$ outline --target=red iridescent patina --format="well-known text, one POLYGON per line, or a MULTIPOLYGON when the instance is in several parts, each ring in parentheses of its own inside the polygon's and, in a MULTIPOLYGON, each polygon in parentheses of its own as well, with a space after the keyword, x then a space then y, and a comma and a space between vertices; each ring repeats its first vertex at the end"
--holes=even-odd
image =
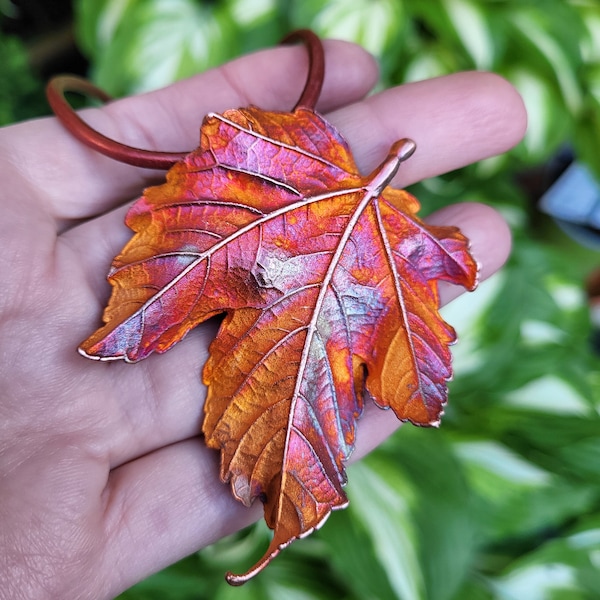
POLYGON ((305 30, 292 36, 307 43, 312 62, 307 87, 292 113, 262 111, 254 107, 207 115, 202 126, 200 148, 186 155, 151 153, 115 144, 107 150, 106 139, 87 127, 66 107, 61 92, 75 82, 62 80, 51 95, 56 110, 83 141, 110 155, 140 166, 171 167, 164 184, 147 189, 130 210, 125 223, 136 233, 115 261, 108 277, 114 291, 104 314, 105 325, 81 345, 80 352, 89 358, 134 362, 170 348, 198 324, 215 315, 225 315, 202 375, 208 389, 203 430, 208 446, 221 450, 221 479, 230 482, 234 496, 248 506, 258 497, 264 502, 265 518, 275 535, 265 555, 247 574, 227 576, 230 583, 241 584, 263 568, 282 548, 320 526, 332 510, 346 506, 344 464, 353 449, 356 424, 368 396, 379 406, 391 408, 399 419, 421 425, 437 425, 446 402, 454 330, 439 316, 437 282, 442 280, 474 288, 478 269, 468 250, 468 240, 454 227, 429 226, 417 217, 418 201, 406 192, 388 187, 400 164, 412 154, 416 145, 406 138, 393 145, 387 158, 367 177, 359 173, 346 142, 337 131, 313 110, 323 81, 323 53, 319 39, 305 30))

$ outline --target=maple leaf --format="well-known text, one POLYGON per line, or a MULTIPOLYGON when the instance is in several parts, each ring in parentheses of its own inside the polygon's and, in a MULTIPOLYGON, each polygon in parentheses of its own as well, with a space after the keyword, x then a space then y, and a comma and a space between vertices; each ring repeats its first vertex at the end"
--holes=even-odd
POLYGON ((203 430, 208 446, 221 450, 221 479, 230 483, 235 496, 248 506, 258 497, 264 502, 265 518, 275 535, 264 557, 244 575, 228 575, 229 583, 241 583, 263 568, 284 546, 318 528, 332 511, 346 505, 344 464, 354 447, 356 423, 368 396, 380 407, 391 408, 398 418, 419 425, 437 425, 447 399, 447 382, 451 375, 449 345, 455 341, 455 331, 439 316, 437 282, 444 280, 472 289, 476 285, 477 266, 468 249, 468 240, 454 227, 429 226, 417 217, 418 201, 409 193, 387 187, 401 163, 415 148, 407 139, 394 144, 387 159, 368 177, 361 176, 345 141, 335 129, 312 110, 300 107, 292 113, 265 112, 253 107, 207 116, 202 126, 200 147, 170 169, 165 184, 147 189, 129 211, 126 223, 136 234, 113 263, 109 279, 114 289, 101 328, 81 346, 80 352, 92 358, 138 361, 151 353, 166 351, 196 325, 215 315, 225 315, 202 375, 208 389, 203 430))

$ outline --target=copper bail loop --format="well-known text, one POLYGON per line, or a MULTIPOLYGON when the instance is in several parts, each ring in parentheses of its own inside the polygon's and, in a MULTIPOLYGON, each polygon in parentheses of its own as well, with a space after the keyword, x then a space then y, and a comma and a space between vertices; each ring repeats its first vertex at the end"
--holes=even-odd
MULTIPOLYGON (((123 144, 104 135, 93 128, 81 119, 65 98, 66 92, 75 92, 107 102, 112 100, 111 96, 85 79, 70 75, 62 75, 52 78, 46 88, 46 95, 53 112, 65 128, 76 138, 84 144, 102 154, 120 162, 143 168, 166 170, 187 156, 190 152, 161 152, 142 149, 123 144)), ((322 89, 325 67, 324 51, 320 38, 312 31, 305 29, 293 32, 284 39, 282 43, 302 42, 307 47, 309 58, 309 68, 305 87, 294 109, 303 108, 313 110, 317 102, 322 89)))
POLYGON ((306 29, 301 29, 293 32, 284 38, 281 43, 283 44, 292 43, 298 41, 302 42, 307 48, 309 60, 309 67, 305 86, 300 98, 294 107, 294 111, 299 108, 305 108, 310 110, 314 110, 322 89, 325 72, 325 59, 323 45, 321 40, 313 31, 306 29))

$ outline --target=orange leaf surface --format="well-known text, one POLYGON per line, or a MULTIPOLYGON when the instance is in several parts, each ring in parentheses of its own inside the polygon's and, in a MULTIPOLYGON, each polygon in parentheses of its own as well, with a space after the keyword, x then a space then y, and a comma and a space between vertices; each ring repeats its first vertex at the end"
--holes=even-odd
POLYGON ((398 418, 419 425, 437 425, 447 399, 447 382, 451 375, 449 345, 456 339, 453 329, 439 316, 437 282, 443 279, 473 289, 478 271, 465 238, 456 228, 428 226, 415 215, 420 206, 413 195, 387 187, 399 165, 414 148, 406 141, 397 142, 382 165, 366 178, 359 173, 346 143, 334 128, 310 109, 299 108, 292 113, 265 112, 253 107, 206 116, 201 132, 201 146, 169 170, 165 184, 147 189, 127 215, 127 224, 136 234, 114 262, 109 278, 114 289, 101 328, 82 345, 81 353, 93 358, 138 361, 153 352, 165 352, 198 324, 217 314, 225 315, 202 376, 208 388, 203 429, 208 446, 221 450, 221 478, 230 483, 235 496, 248 506, 258 497, 265 503, 265 518, 275 535, 263 559, 243 576, 228 575, 230 583, 241 583, 264 567, 282 548, 320 526, 332 510, 346 506, 344 465, 354 446, 356 424, 366 396, 382 407, 391 408, 398 418))

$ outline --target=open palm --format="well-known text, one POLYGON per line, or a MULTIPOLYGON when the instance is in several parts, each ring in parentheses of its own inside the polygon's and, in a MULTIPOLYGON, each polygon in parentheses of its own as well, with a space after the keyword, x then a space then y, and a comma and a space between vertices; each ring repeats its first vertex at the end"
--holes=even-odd
MULTIPOLYGON (((146 185, 156 182, 157 173, 116 163, 81 146, 52 118, 9 127, 0 132, 1 215, 0 220, 0 483, 0 598, 109 598, 153 572, 251 522, 260 515, 260 506, 248 510, 234 501, 218 477, 218 454, 205 448, 199 437, 205 393, 199 374, 216 328, 211 323, 198 327, 171 351, 136 364, 90 362, 77 354, 77 345, 95 329, 110 291, 105 276, 112 259, 130 237, 123 220, 128 205, 146 185)), ((319 109, 345 135, 364 173, 379 163, 395 140, 407 136, 417 141, 417 153, 401 169, 395 184, 404 186, 504 151, 520 140, 526 124, 521 100, 508 83, 491 74, 467 73, 398 87, 364 99, 377 77, 373 60, 356 46, 339 42, 326 43, 327 75, 319 109)), ((127 99, 85 113, 86 120, 111 137, 135 146, 175 151, 196 147, 201 119, 207 112, 254 104, 264 109, 285 110, 293 106, 302 86, 306 60, 302 48, 279 48, 257 53, 157 92, 127 99)), ((498 269, 507 256, 510 243, 506 226, 494 211, 477 204, 460 204, 436 213, 430 221, 459 226, 469 238, 485 278, 498 269)), ((398 426, 391 415, 368 409, 359 430, 357 455, 364 454, 398 426)), ((441 292, 446 302, 460 291, 448 285, 441 292)))

